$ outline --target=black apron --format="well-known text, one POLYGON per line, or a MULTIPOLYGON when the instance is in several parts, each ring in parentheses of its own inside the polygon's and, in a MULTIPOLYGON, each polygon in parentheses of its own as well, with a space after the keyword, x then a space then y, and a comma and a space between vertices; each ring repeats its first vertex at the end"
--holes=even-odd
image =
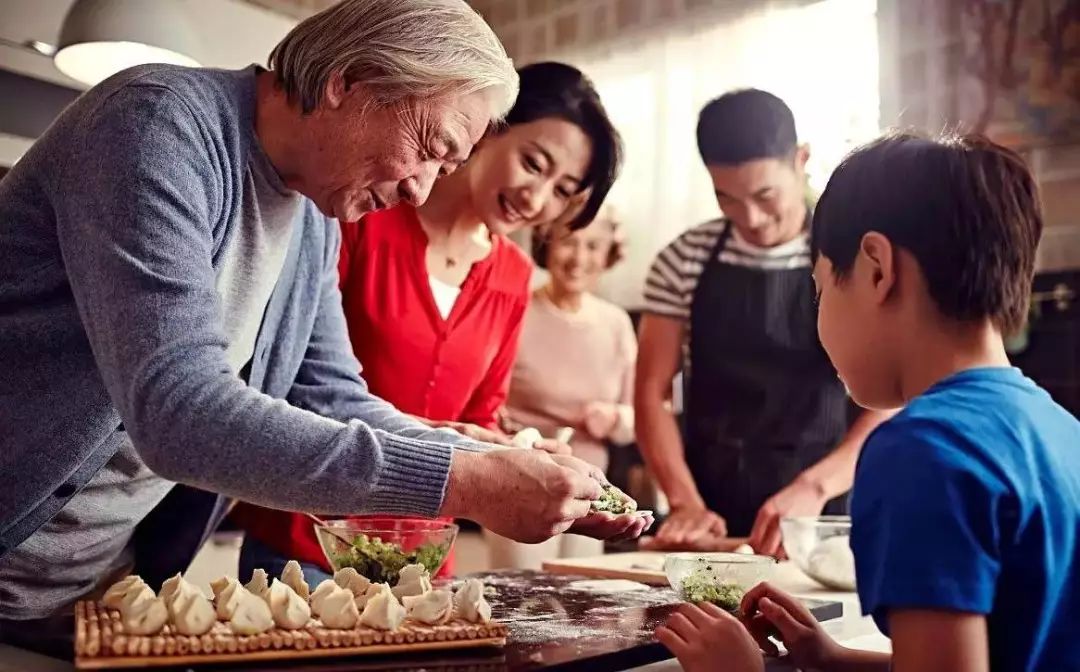
MULTIPOLYGON (((817 337, 815 294, 810 268, 767 270, 723 263, 718 259, 732 233, 732 225, 727 223, 707 261, 692 299, 684 432, 687 462, 706 505, 725 518, 731 536, 748 536, 761 504, 834 449, 847 430, 849 406, 846 393, 817 337)), ((826 513, 845 513, 845 498, 828 503, 826 513)))

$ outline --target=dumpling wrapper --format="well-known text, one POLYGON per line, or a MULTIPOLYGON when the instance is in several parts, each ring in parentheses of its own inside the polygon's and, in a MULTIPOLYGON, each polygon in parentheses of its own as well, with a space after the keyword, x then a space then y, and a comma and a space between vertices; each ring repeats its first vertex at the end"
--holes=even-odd
POLYGON ((399 572, 399 583, 392 589, 393 595, 400 600, 406 597, 422 595, 432 590, 429 571, 421 564, 414 564, 403 567, 399 572))
POLYGON ((388 584, 384 583, 372 583, 369 587, 365 594, 354 599, 359 610, 363 611, 370 600, 377 595, 384 593, 393 595, 392 591, 388 584))
POLYGON ((267 573, 262 569, 255 569, 249 582, 244 586, 248 591, 264 599, 268 599, 269 593, 269 579, 267 573))
POLYGON ((142 598, 134 601, 121 610, 121 621, 126 634, 143 636, 158 634, 169 620, 169 613, 164 601, 160 598, 155 596, 150 588, 146 585, 146 592, 141 593, 142 598))
POLYGON ((262 598, 241 587, 237 606, 229 622, 231 630, 237 635, 251 635, 260 634, 269 630, 274 626, 274 620, 268 603, 262 598))
POLYGON ((402 602, 406 608, 406 618, 430 625, 439 625, 444 624, 452 618, 454 608, 452 595, 449 591, 441 590, 432 590, 422 595, 405 597, 402 602))
POLYGON ((335 629, 350 629, 355 627, 360 618, 360 613, 355 603, 355 598, 351 591, 334 584, 334 591, 322 599, 320 620, 325 627, 335 629))
POLYGON ((379 591, 375 596, 370 597, 359 620, 362 624, 374 629, 388 631, 397 630, 405 619, 406 611, 391 591, 379 591))
POLYGON ((303 600, 307 601, 310 597, 310 588, 304 578, 303 570, 298 562, 294 560, 291 560, 286 563, 281 576, 281 581, 294 590, 303 600))
POLYGON ((530 427, 521 430, 514 435, 511 440, 511 444, 515 447, 523 449, 533 449, 536 443, 540 442, 543 438, 541 433, 535 428, 530 427))
POLYGON ((366 577, 358 573, 356 569, 351 567, 346 567, 335 572, 333 579, 338 586, 349 590, 358 598, 364 595, 371 586, 371 581, 366 577))
POLYGON ((477 579, 468 579, 454 596, 454 604, 457 615, 463 619, 473 623, 481 622, 486 623, 491 621, 491 608, 484 596, 484 584, 477 579))
MULTIPOLYGON (((338 590, 346 590, 332 579, 326 579, 320 583, 312 594, 309 603, 311 608, 312 614, 317 617, 321 615, 323 602, 326 598, 338 590)), ((348 594, 352 595, 351 590, 348 594)))
POLYGON ((140 585, 147 585, 143 579, 136 575, 130 575, 115 583, 107 589, 102 598, 102 603, 107 607, 113 609, 119 609, 121 601, 130 588, 140 585))
POLYGON ((214 594, 215 609, 218 617, 226 622, 232 618, 244 592, 247 592, 236 578, 229 577, 223 577, 211 583, 211 588, 214 594))
POLYGON ((311 616, 311 611, 307 602, 303 599, 288 585, 275 579, 269 589, 269 605, 275 624, 279 627, 289 630, 296 630, 306 626, 311 616))
POLYGON ((181 578, 170 592, 170 598, 163 598, 173 625, 180 634, 197 636, 202 635, 209 631, 217 620, 217 615, 213 605, 203 592, 193 584, 181 578))

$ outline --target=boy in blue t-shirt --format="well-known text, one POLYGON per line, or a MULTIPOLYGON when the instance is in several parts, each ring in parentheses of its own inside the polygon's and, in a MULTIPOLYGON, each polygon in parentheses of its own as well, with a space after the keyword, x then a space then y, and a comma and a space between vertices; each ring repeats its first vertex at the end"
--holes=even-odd
POLYGON ((759 647, 774 649, 767 637, 781 638, 799 668, 810 670, 980 671, 989 670, 1064 672, 1080 670, 1080 423, 1008 362, 1002 336, 1022 326, 1028 309, 1035 254, 1042 223, 1035 183, 1019 155, 976 136, 933 140, 894 134, 855 151, 834 173, 816 209, 812 233, 821 341, 854 399, 866 408, 906 408, 869 436, 857 467, 852 504, 852 546, 861 605, 893 642, 893 655, 850 650, 832 641, 799 602, 765 583, 750 591, 743 602, 744 623, 708 605, 683 607, 657 635, 690 671, 713 669, 723 659, 734 670, 763 670, 759 647))

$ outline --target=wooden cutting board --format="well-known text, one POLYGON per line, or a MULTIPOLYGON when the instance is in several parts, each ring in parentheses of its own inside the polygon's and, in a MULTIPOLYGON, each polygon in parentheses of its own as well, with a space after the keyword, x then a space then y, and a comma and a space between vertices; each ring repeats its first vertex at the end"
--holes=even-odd
POLYGON ((276 661, 296 661, 313 658, 410 653, 481 647, 503 647, 509 630, 501 623, 475 624, 457 620, 437 627, 407 622, 395 632, 382 632, 363 627, 346 630, 325 629, 314 620, 307 627, 294 631, 273 630, 256 636, 236 636, 222 621, 204 636, 186 636, 171 632, 171 625, 155 636, 138 636, 125 634, 118 612, 93 602, 81 601, 76 606, 76 669, 103 669, 276 661))
MULTIPOLYGON (((606 578, 631 580, 650 585, 665 586, 669 584, 663 569, 664 559, 669 552, 649 551, 618 553, 592 557, 559 559, 544 562, 542 566, 543 570, 551 573, 576 575, 602 579, 606 578)), ((713 549, 713 552, 730 552, 748 541, 744 538, 729 538, 723 548, 713 549)))
POLYGON ((624 579, 657 586, 668 586, 668 581, 663 569, 664 559, 667 553, 659 552, 632 552, 582 558, 567 558, 544 562, 542 566, 544 571, 557 574, 567 574, 604 579, 624 579))

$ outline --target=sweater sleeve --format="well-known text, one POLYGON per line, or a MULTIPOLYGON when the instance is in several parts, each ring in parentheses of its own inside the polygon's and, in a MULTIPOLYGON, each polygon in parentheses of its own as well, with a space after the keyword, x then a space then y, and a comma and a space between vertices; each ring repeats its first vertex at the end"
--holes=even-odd
POLYGON ((369 511, 387 501, 394 510, 432 516, 440 508, 453 446, 398 437, 359 420, 341 422, 295 407, 249 388, 231 372, 225 357, 226 344, 212 263, 213 225, 219 218, 228 177, 221 172, 221 149, 179 95, 163 86, 133 85, 120 89, 102 102, 57 177, 55 204, 59 244, 72 292, 102 379, 144 463, 164 478, 275 508, 344 514, 369 511))

